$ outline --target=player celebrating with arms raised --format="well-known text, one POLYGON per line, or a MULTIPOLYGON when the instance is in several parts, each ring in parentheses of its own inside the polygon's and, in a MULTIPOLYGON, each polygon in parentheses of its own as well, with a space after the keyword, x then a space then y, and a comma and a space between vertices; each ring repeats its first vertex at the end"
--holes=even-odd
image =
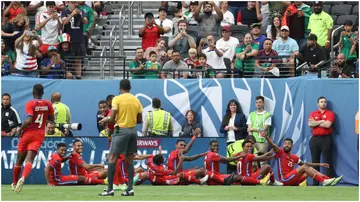
POLYGON ((44 87, 40 84, 34 85, 32 94, 34 99, 26 103, 25 111, 27 117, 22 126, 18 129, 17 133, 20 137, 18 145, 18 153, 16 163, 14 167, 12 188, 17 194, 21 191, 26 178, 27 178, 30 173, 32 169, 32 165, 37 153, 43 142, 45 137, 45 128, 47 120, 54 120, 54 110, 50 101, 42 99, 44 92, 44 87), (19 180, 19 176, 21 172, 21 166, 25 160, 24 169, 22 173, 22 176, 19 180))

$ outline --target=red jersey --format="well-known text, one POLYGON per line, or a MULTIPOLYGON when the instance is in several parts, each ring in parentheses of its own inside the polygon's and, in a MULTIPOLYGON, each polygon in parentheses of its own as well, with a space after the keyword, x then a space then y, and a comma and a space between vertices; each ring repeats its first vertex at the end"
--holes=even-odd
POLYGON ((249 177, 253 175, 252 165, 255 157, 253 154, 248 154, 244 157, 240 158, 237 164, 237 170, 238 174, 243 176, 247 176, 249 177))
MULTIPOLYGON (((173 170, 175 170, 179 163, 179 151, 181 150, 176 149, 178 150, 174 150, 169 154, 168 158, 168 162, 167 165, 168 169, 173 170)), ((182 166, 180 167, 178 172, 182 172, 182 166)))
MULTIPOLYGON (((107 126, 112 133, 114 130, 114 125, 116 124, 112 123, 114 124, 107 123, 107 126)), ((113 111, 109 110, 105 117, 110 117, 112 113, 112 112, 113 111)))
POLYGON ((50 101, 42 99, 35 99, 26 103, 25 111, 26 115, 27 116, 31 116, 33 117, 32 122, 31 124, 27 126, 24 130, 24 132, 29 131, 41 131, 45 136, 45 129, 46 121, 48 120, 48 116, 54 114, 54 110, 50 101))
POLYGON ((149 158, 147 163, 149 175, 149 177, 159 176, 158 177, 166 176, 170 175, 173 171, 168 169, 163 165, 157 165, 154 163, 153 162, 153 158, 149 158))
POLYGON ((81 155, 75 152, 73 152, 70 157, 69 162, 70 171, 71 175, 84 176, 86 176, 86 169, 81 166, 81 165, 86 162, 83 160, 81 155))
POLYGON ((220 154, 213 152, 209 151, 205 157, 204 164, 204 165, 207 171, 213 172, 215 174, 220 174, 219 167, 219 162, 221 157, 220 154))
MULTIPOLYGON (((312 118, 316 121, 324 120, 327 121, 334 123, 335 119, 335 117, 334 113, 330 110, 326 109, 322 114, 319 110, 310 113, 309 119, 312 118)), ((328 128, 325 128, 318 126, 312 128, 312 132, 313 136, 329 135, 332 134, 332 127, 328 128)))
POLYGON ((50 182, 60 181, 61 171, 62 157, 56 152, 54 153, 53 153, 48 161, 48 165, 53 169, 50 169, 49 173, 50 177, 50 182))
POLYGON ((144 35, 142 37, 142 49, 145 50, 149 47, 155 47, 158 39, 160 38, 160 33, 158 28, 154 25, 150 30, 148 27, 146 27, 144 35))
POLYGON ((277 153, 276 151, 277 160, 276 158, 278 170, 278 175, 281 181, 283 181, 284 177, 285 176, 293 170, 294 170, 295 163, 296 164, 297 164, 301 162, 299 157, 297 155, 293 154, 286 154, 284 150, 281 147, 277 153))

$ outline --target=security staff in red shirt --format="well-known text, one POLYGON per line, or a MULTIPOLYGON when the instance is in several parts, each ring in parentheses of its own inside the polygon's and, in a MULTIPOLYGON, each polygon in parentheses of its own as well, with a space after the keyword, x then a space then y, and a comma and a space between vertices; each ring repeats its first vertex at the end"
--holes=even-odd
MULTIPOLYGON (((335 120, 335 116, 333 112, 327 109, 327 102, 326 97, 320 96, 317 101, 318 110, 311 113, 308 120, 308 125, 312 130, 312 137, 310 140, 310 149, 312 158, 312 162, 316 163, 320 163, 320 158, 322 153, 325 163, 329 163, 329 168, 326 169, 326 175, 330 177, 334 177, 335 173, 333 169, 332 156, 332 125, 335 120)), ((314 181, 313 185, 318 185, 318 182, 314 181)), ((315 169, 319 171, 318 165, 315 169)))

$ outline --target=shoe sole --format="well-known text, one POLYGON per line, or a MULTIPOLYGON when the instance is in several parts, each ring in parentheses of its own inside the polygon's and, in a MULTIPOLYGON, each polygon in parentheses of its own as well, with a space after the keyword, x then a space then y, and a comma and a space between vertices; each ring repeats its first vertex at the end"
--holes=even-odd
POLYGON ((337 181, 337 178, 332 182, 330 186, 334 186, 338 184, 343 178, 343 176, 341 176, 337 181))
POLYGON ((24 182, 24 180, 22 179, 20 179, 17 184, 15 188, 14 192, 17 193, 21 192, 24 182))

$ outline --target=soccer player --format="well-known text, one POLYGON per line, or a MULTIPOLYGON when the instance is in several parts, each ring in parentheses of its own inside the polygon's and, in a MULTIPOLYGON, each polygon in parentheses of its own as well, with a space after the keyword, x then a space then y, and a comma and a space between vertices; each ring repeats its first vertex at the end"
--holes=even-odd
POLYGON ((83 146, 82 142, 78 139, 76 139, 73 143, 73 151, 70 156, 69 163, 70 171, 71 175, 84 176, 86 177, 86 180, 85 180, 87 184, 104 184, 104 180, 107 176, 107 170, 103 169, 105 165, 101 164, 87 164, 83 159, 81 155, 83 151, 83 146))
POLYGON ((314 169, 312 166, 316 166, 329 167, 328 163, 314 163, 302 162, 299 157, 291 153, 291 150, 293 146, 293 141, 289 138, 285 138, 283 148, 278 147, 267 135, 260 134, 262 138, 265 137, 268 142, 272 147, 276 154, 278 167, 278 175, 281 182, 286 186, 298 186, 302 182, 309 176, 316 180, 324 186, 329 186, 329 185, 333 186, 337 184, 343 177, 343 176, 336 178, 330 178, 314 169), (300 166, 294 169, 295 164, 300 166))
POLYGON ((236 155, 240 155, 244 156, 240 158, 237 164, 237 173, 242 176, 253 177, 257 179, 261 179, 265 176, 269 174, 270 174, 270 185, 282 186, 281 185, 283 184, 275 180, 273 172, 271 166, 266 164, 264 165, 254 173, 252 167, 253 169, 253 162, 256 161, 260 162, 261 161, 267 161, 272 158, 273 158, 272 151, 266 153, 260 156, 256 156, 252 154, 253 146, 253 142, 250 140, 245 140, 242 144, 243 151, 239 154, 236 155))
POLYGON ((76 184, 85 183, 85 179, 87 179, 83 176, 74 175, 62 176, 61 173, 61 164, 69 159, 70 155, 69 155, 65 157, 66 151, 66 144, 64 143, 58 143, 56 152, 52 154, 48 162, 48 164, 45 168, 45 175, 48 187, 49 186, 58 186, 72 184, 76 184))
POLYGON ((45 131, 46 121, 49 120, 54 121, 54 110, 50 101, 42 99, 44 92, 44 88, 41 84, 37 84, 33 86, 33 90, 32 94, 34 99, 26 103, 25 111, 27 117, 22 126, 18 129, 17 133, 20 137, 18 145, 18 153, 16 163, 14 167, 12 188, 17 194, 21 191, 26 178, 27 178, 31 171, 34 158, 36 157, 37 153, 43 142, 45 137, 45 131), (20 179, 19 178, 21 171, 21 165, 25 162, 25 166, 20 179))

